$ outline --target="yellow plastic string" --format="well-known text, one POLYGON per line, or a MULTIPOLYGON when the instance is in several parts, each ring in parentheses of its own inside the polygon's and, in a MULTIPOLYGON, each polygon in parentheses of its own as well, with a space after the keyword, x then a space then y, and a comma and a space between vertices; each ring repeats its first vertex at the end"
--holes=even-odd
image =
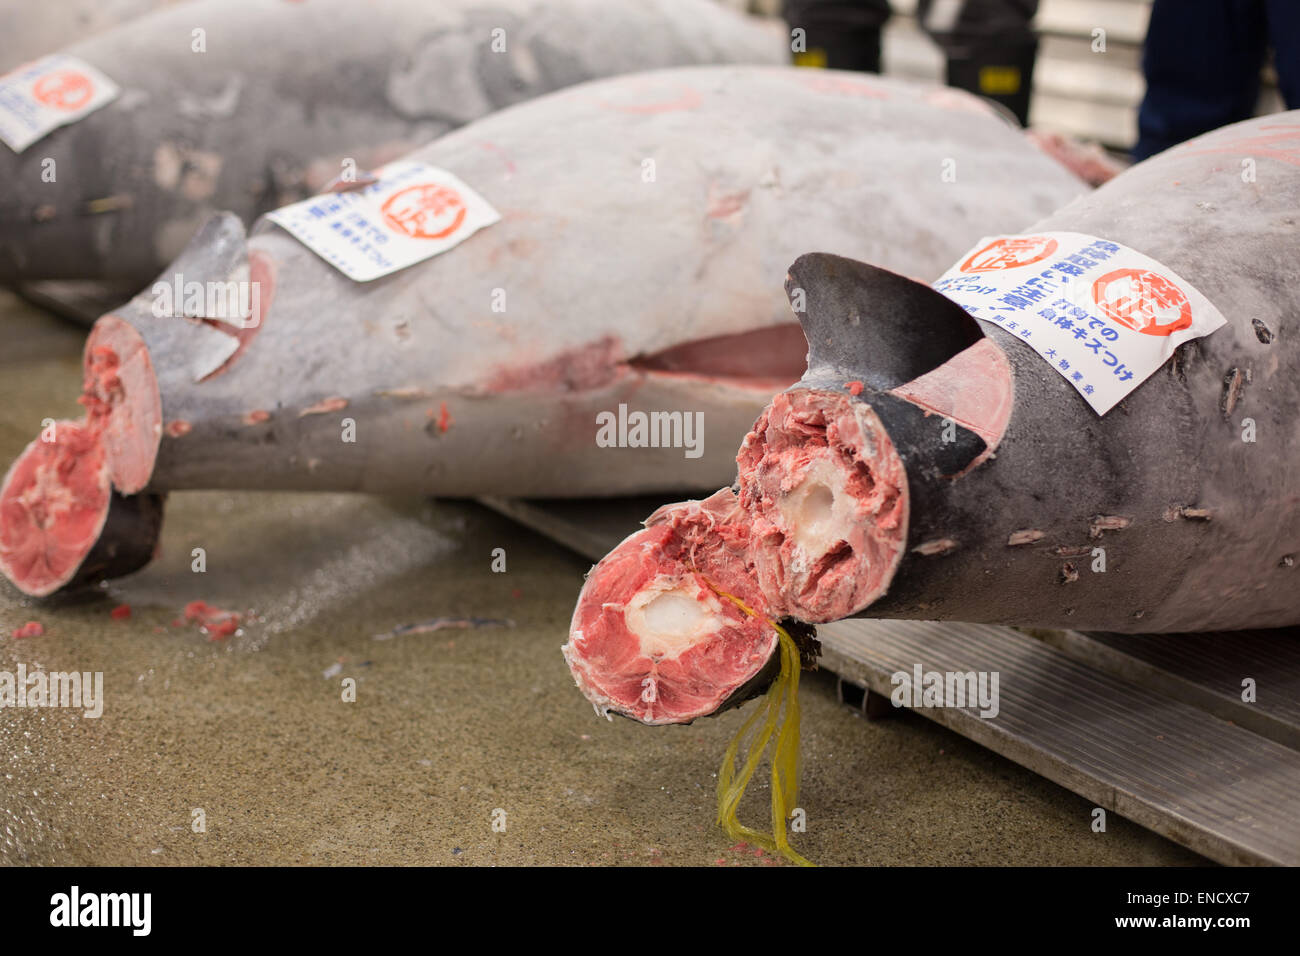
MULTIPOLYGON (((769 620, 778 635, 781 658, 780 672, 760 704, 746 720, 727 748, 718 777, 717 799, 718 807, 717 822, 732 839, 749 841, 802 866, 815 866, 790 846, 786 830, 787 815, 797 804, 799 769, 799 709, 797 697, 801 657, 792 638, 786 630, 769 620), (771 835, 743 825, 737 817, 737 811, 748 784, 775 733, 776 740, 771 760, 771 835), (737 775, 736 762, 742 741, 762 722, 748 749, 743 766, 737 775), (782 706, 786 715, 781 719, 782 706)), ((735 596, 715 588, 715 592, 731 601, 746 615, 753 617, 756 613, 735 596)))

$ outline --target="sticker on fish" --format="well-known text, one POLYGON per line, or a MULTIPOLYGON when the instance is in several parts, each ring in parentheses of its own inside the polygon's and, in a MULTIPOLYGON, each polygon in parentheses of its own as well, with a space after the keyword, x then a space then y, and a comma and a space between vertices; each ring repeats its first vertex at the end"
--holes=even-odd
POLYGON ((1071 384, 1097 413, 1102 416, 1163 364, 1184 341, 1209 334, 1226 323, 1213 304, 1176 273, 1134 249, 1103 239, 1075 232, 1044 232, 1022 236, 984 237, 970 253, 932 285, 977 318, 993 322, 1028 343, 1071 384))
POLYGON ((53 54, 36 60, 0 77, 0 138, 15 152, 20 152, 58 127, 69 124, 109 103, 119 95, 119 89, 113 81, 85 61, 63 54, 53 54))
POLYGON ((410 266, 456 246, 477 231, 499 221, 501 217, 487 201, 450 172, 416 161, 397 161, 372 171, 376 181, 344 192, 328 192, 268 213, 267 218, 292 234, 307 247, 355 281, 366 282, 410 266))

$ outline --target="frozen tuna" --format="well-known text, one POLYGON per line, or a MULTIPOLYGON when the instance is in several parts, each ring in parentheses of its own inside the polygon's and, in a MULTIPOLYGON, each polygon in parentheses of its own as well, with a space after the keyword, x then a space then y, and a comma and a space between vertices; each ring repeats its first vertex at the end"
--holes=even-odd
POLYGON ((1230 126, 1153 157, 1015 237, 984 243, 950 270, 959 279, 937 283, 959 301, 884 269, 822 253, 802 256, 786 280, 810 346, 805 377, 769 405, 739 449, 737 484, 704 500, 665 507, 595 567, 579 600, 565 652, 580 687, 595 704, 653 723, 688 720, 716 709, 768 665, 776 641, 765 619, 825 622, 855 615, 1149 632, 1260 628, 1300 624, 1300 594, 1293 579, 1300 542, 1297 358, 1290 354, 1300 332, 1300 112, 1230 126), (991 300, 1010 318, 975 319, 976 298, 1013 269, 1020 286, 991 300), (1155 344, 1164 358, 1145 379, 1125 367, 1125 350, 1155 344), (1198 296, 1222 313, 1201 337, 1179 339, 1195 323, 1198 296), (1100 392, 1117 384, 1133 389, 1099 415, 1100 392), (1147 268, 1124 266, 1134 250, 1156 263, 1147 268), (757 613, 749 618, 719 594, 733 594, 757 613), (647 679, 657 686, 653 702, 640 696, 647 679), (1087 252, 1065 255, 1066 242, 1082 243, 1087 252))
POLYGON ((0 0, 0 36, 4 36, 3 53, 0 57, 0 71, 8 71, 27 61, 64 47, 77 40, 92 36, 156 9, 182 0, 60 0, 54 3, 37 4, 29 0, 0 0))
POLYGON ((261 213, 311 194, 339 176, 396 158, 443 133, 502 107, 585 80, 658 67, 714 63, 781 63, 785 56, 782 36, 707 0, 388 0, 374 3, 351 0, 199 0, 157 11, 62 50, 72 60, 32 87, 32 97, 74 111, 96 94, 81 62, 118 87, 116 99, 16 152, 0 146, 0 280, 96 279, 132 281, 131 295, 172 260, 213 211, 231 211, 247 224, 261 213))
MULTIPOLYGON (((61 427, 24 453, 0 491, 0 567, 28 593, 45 594, 72 580, 118 507, 169 491, 204 488, 386 491, 443 495, 583 496, 715 488, 735 471, 731 452, 773 392, 797 380, 804 367, 804 340, 775 282, 797 250, 813 244, 931 278, 988 223, 1010 228, 1058 206, 1086 188, 987 113, 930 104, 932 89, 852 75, 777 68, 701 67, 624 77, 583 85, 482 119, 409 157, 455 175, 501 218, 448 251, 371 281, 353 281, 271 220, 247 238, 233 215, 213 219, 155 287, 98 321, 86 343, 86 423, 61 427), (182 292, 244 284, 254 291, 247 323, 223 321, 182 292), (943 172, 959 162, 956 182, 943 172)), ((455 191, 423 186, 417 175, 373 221, 391 235, 443 237, 471 220, 455 191)), ((308 221, 325 221, 349 194, 328 194, 299 209, 308 221)), ((147 560, 153 540, 116 541, 113 553, 147 560)), ((385 188, 383 175, 357 197, 385 188)))

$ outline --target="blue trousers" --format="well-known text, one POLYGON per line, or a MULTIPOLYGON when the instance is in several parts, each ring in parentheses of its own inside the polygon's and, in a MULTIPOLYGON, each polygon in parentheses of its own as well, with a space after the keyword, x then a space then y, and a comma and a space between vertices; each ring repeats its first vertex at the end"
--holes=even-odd
POLYGON ((1155 0, 1143 54, 1147 90, 1139 111, 1139 139, 1132 156, 1138 161, 1200 134, 1252 116, 1259 93, 1259 74, 1269 46, 1273 48, 1280 89, 1288 108, 1300 109, 1300 0, 1155 0))

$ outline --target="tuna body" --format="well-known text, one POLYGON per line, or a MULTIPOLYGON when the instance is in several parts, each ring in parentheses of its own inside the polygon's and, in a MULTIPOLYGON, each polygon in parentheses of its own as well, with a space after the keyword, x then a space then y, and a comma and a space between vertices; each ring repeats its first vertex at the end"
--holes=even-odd
POLYGON ((95 35, 156 9, 181 0, 63 0, 50 4, 34 4, 27 0, 3 0, 0 4, 0 36, 4 36, 3 53, 0 57, 0 72, 6 72, 28 61, 66 46, 75 41, 95 35))
POLYGON ((670 66, 731 62, 777 64, 784 58, 782 39, 757 23, 704 0, 438 0, 385 0, 373 3, 344 0, 198 0, 161 9, 63 49, 102 72, 122 90, 116 100, 16 153, 0 145, 0 281, 99 279, 145 283, 177 255, 213 211, 231 211, 248 224, 263 212, 312 194, 342 174, 396 158, 465 123, 512 104, 592 78, 670 66))
MULTIPOLYGON (((1294 411, 1300 401, 1300 287, 1300 112, 1237 123, 1153 157, 1025 231, 1074 231, 1123 244, 1158 261, 1210 300, 1228 324, 1179 347, 1168 361, 1107 414, 1099 416, 1048 362, 1006 329, 981 320, 982 331, 1006 360, 972 363, 969 355, 929 379, 949 377, 943 412, 988 438, 994 454, 959 477, 942 481, 911 507, 905 553, 885 593, 864 610, 871 615, 1148 632, 1273 627, 1300 623, 1300 602, 1290 577, 1300 542, 1299 424, 1294 411)), ((941 431, 942 416, 920 420, 895 443, 928 444, 941 431)), ((857 366, 870 369, 870 358, 857 351, 857 366)))
POLYGON ((1300 114, 1288 112, 1226 127, 1139 164, 1022 232, 1075 232, 1137 250, 1208 298, 1227 323, 1177 347, 1167 361, 1103 416, 1094 411, 1068 379, 1013 331, 973 317, 949 297, 888 270, 828 254, 803 255, 792 264, 786 284, 810 346, 804 378, 771 402, 740 446, 737 482, 705 500, 666 506, 594 568, 579 600, 565 652, 579 686, 595 704, 649 722, 679 722, 712 712, 770 664, 773 633, 753 620, 825 622, 856 615, 1141 632, 1173 632, 1275 627, 1300 624, 1300 597, 1292 579, 1300 546, 1299 380, 1300 114), (739 598, 755 618, 718 601, 721 592, 739 598), (651 677, 657 690, 650 705, 636 691, 651 677))

